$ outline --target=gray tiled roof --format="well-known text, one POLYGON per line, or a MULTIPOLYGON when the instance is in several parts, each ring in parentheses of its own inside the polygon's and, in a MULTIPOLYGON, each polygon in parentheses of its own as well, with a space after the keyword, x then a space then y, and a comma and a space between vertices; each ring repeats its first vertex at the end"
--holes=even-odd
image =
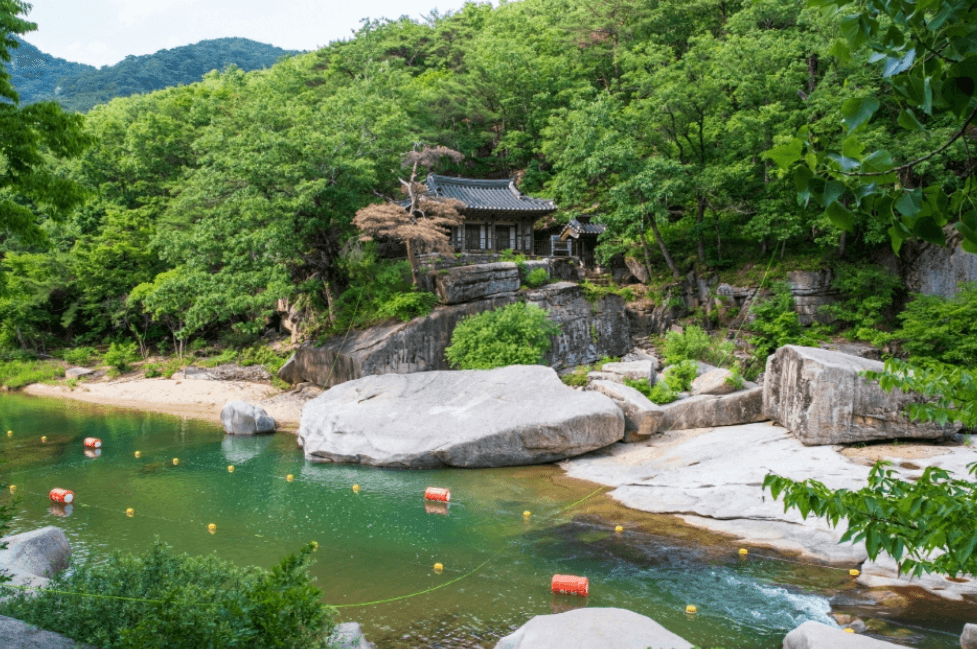
POLYGON ((585 234, 598 235, 602 233, 606 230, 606 225, 604 224, 588 222, 581 222, 575 218, 570 221, 565 227, 564 232, 568 230, 576 236, 580 234, 585 234))
POLYGON ((466 211, 491 211, 522 212, 531 215, 540 216, 556 211, 557 207, 552 200, 532 198, 521 194, 511 180, 486 180, 448 177, 430 174, 426 182, 430 191, 440 196, 449 197, 462 201, 466 206, 466 211))

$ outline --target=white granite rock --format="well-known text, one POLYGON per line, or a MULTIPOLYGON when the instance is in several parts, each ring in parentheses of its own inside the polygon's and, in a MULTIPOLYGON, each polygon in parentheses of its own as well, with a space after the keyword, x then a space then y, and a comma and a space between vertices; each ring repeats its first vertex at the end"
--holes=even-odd
POLYGON ((691 649, 691 644, 650 618, 628 610, 616 608, 582 608, 558 614, 536 616, 513 633, 499 640, 494 649, 691 649))

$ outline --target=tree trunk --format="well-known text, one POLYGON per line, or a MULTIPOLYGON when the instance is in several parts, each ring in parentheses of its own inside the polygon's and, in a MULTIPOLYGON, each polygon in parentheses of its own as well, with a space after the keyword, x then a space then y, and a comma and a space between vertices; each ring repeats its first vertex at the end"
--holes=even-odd
POLYGON ((707 203, 705 196, 701 195, 697 197, 697 228, 696 232, 697 244, 697 250, 700 263, 704 266, 707 264, 703 235, 703 228, 704 214, 707 203))
POLYGON ((419 287, 417 267, 417 262, 415 254, 413 241, 410 239, 406 239, 407 255, 411 271, 412 282, 415 287, 419 287))
POLYGON ((650 279, 652 276, 652 270, 649 251, 647 244, 646 233, 647 229, 645 216, 643 213, 642 218, 642 233, 640 239, 643 252, 646 271, 650 279))
POLYGON ((335 323, 336 317, 334 309, 334 303, 335 297, 333 294, 333 289, 331 283, 328 281, 324 281, 323 291, 327 304, 329 323, 335 323))
POLYGON ((847 231, 843 230, 842 231, 839 237, 838 246, 838 259, 844 258, 845 254, 846 247, 847 231))
POLYGON ((663 239, 658 229, 654 215, 651 216, 650 223, 651 227, 656 240, 663 254, 665 260, 672 273, 674 278, 679 279, 681 275, 674 261, 668 252, 663 239))

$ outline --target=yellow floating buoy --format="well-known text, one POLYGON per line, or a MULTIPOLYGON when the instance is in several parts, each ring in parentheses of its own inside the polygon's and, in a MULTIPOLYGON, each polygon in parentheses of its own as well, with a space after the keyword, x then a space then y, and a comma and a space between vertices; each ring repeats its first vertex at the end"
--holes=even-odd
POLYGON ((229 473, 233 473, 235 468, 234 465, 228 465, 227 470, 229 473))
POLYGON ((739 555, 744 557, 748 555, 748 550, 745 548, 741 548, 737 551, 739 555))
POLYGON ((444 566, 440 563, 435 563, 433 567, 435 573, 439 574, 442 573, 444 566))
POLYGON ((360 491, 360 487, 358 484, 354 484, 353 486, 352 484, 352 490, 354 493, 358 493, 360 491))
POLYGON ((286 481, 289 482, 293 482, 294 478, 295 477, 291 474, 287 474, 286 477, 286 481))
POLYGON ((526 509, 523 513, 523 517, 526 518, 530 518, 531 516, 531 511, 527 510, 526 509))
POLYGON ((9 487, 10 494, 11 493, 15 493, 17 488, 15 484, 11 484, 9 487))
POLYGON ((8 430, 7 433, 7 437, 9 438, 13 437, 13 432, 12 430, 8 430))
POLYGON ((319 546, 319 545, 316 541, 312 541, 311 543, 312 549, 313 551, 317 551, 319 546))
POLYGON ((625 530, 624 529, 622 525, 617 525, 615 528, 615 533, 621 533, 625 530))
POLYGON ((212 523, 208 524, 208 531, 212 534, 216 533, 217 528, 216 524, 212 523))
POLYGON ((697 607, 694 605, 689 604, 691 605, 687 605, 685 609, 686 613, 691 614, 696 614, 697 612, 697 607))
POLYGON ((127 508, 125 512, 127 517, 131 517, 130 518, 134 516, 134 508, 129 507, 131 508, 127 508))
POLYGON ((177 466, 179 463, 179 458, 173 458, 172 461, 173 466, 177 466))
POLYGON ((41 442, 44 444, 48 443, 47 442, 47 438, 46 436, 42 436, 41 438, 41 442))
POLYGON ((848 627, 849 628, 845 628, 842 630, 846 633, 854 634, 855 632, 856 631, 852 628, 848 627))
POLYGON ((849 575, 853 577, 855 577, 859 576, 860 572, 858 569, 850 569, 849 571, 849 575))
POLYGON ((134 452, 134 457, 138 459, 139 458, 141 457, 141 451, 138 451, 138 450, 134 452))

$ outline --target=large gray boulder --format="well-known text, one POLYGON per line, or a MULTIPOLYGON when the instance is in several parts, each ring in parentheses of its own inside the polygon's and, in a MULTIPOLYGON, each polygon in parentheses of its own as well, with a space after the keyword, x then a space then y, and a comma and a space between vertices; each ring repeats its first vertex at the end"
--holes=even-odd
POLYGON ((977 624, 973 624, 967 623, 964 627, 961 637, 960 642, 961 649, 977 649, 977 624))
POLYGON ((767 359, 763 390, 763 409, 766 416, 788 429, 805 445, 826 445, 901 438, 931 439, 940 438, 953 429, 952 425, 912 423, 902 412, 904 407, 918 397, 897 391, 887 392, 874 382, 858 375, 865 370, 882 371, 884 363, 828 350, 789 345, 780 348, 767 359))
POLYGON ((663 406, 663 416, 660 431, 730 426, 763 421, 767 418, 763 410, 763 388, 756 388, 744 390, 725 395, 700 395, 677 401, 663 406))
POLYGON ((13 618, 0 616, 0 646, 4 649, 94 649, 86 645, 82 645, 74 640, 52 632, 44 630, 13 618))
POLYGON ((221 421, 227 434, 238 435, 252 435, 264 433, 273 433, 275 429, 275 422, 266 412, 263 408, 238 400, 229 402, 224 406, 221 412, 221 421))
POLYGON ((554 615, 540 615, 533 618, 513 633, 499 640, 494 649, 691 649, 692 644, 669 631, 652 619, 628 610, 616 608, 581 608, 554 615))
POLYGON ((577 391, 563 384, 553 369, 541 366, 512 366, 482 371, 429 372, 407 375, 384 375, 367 377, 335 386, 304 406, 298 438, 308 461, 356 463, 405 468, 431 468, 443 466, 488 467, 546 463, 596 450, 624 438, 624 415, 610 398, 594 392, 577 391))
POLYGON ((807 621, 786 635, 783 642, 783 649, 904 649, 903 646, 861 635, 848 633, 838 628, 812 621, 807 621))
POLYGON ((517 291, 520 287, 519 270, 514 262, 498 262, 457 267, 441 271, 436 280, 437 292, 445 304, 455 304, 483 299, 495 295, 517 291))
POLYGON ((623 384, 611 381, 596 380, 591 382, 587 389, 604 395, 612 399, 624 413, 625 419, 625 432, 623 441, 630 443, 648 440, 650 436, 659 431, 664 415, 664 411, 662 407, 651 402, 645 395, 633 388, 623 384))
POLYGON ((71 550, 69 542, 63 531, 53 525, 39 529, 10 536, 3 539, 8 545, 5 550, 0 550, 0 568, 9 568, 41 577, 53 577, 68 566, 71 550))
POLYGON ((735 387, 726 381, 732 374, 731 370, 718 368, 699 375, 691 384, 691 391, 693 395, 722 395, 731 393, 735 391, 735 387))

